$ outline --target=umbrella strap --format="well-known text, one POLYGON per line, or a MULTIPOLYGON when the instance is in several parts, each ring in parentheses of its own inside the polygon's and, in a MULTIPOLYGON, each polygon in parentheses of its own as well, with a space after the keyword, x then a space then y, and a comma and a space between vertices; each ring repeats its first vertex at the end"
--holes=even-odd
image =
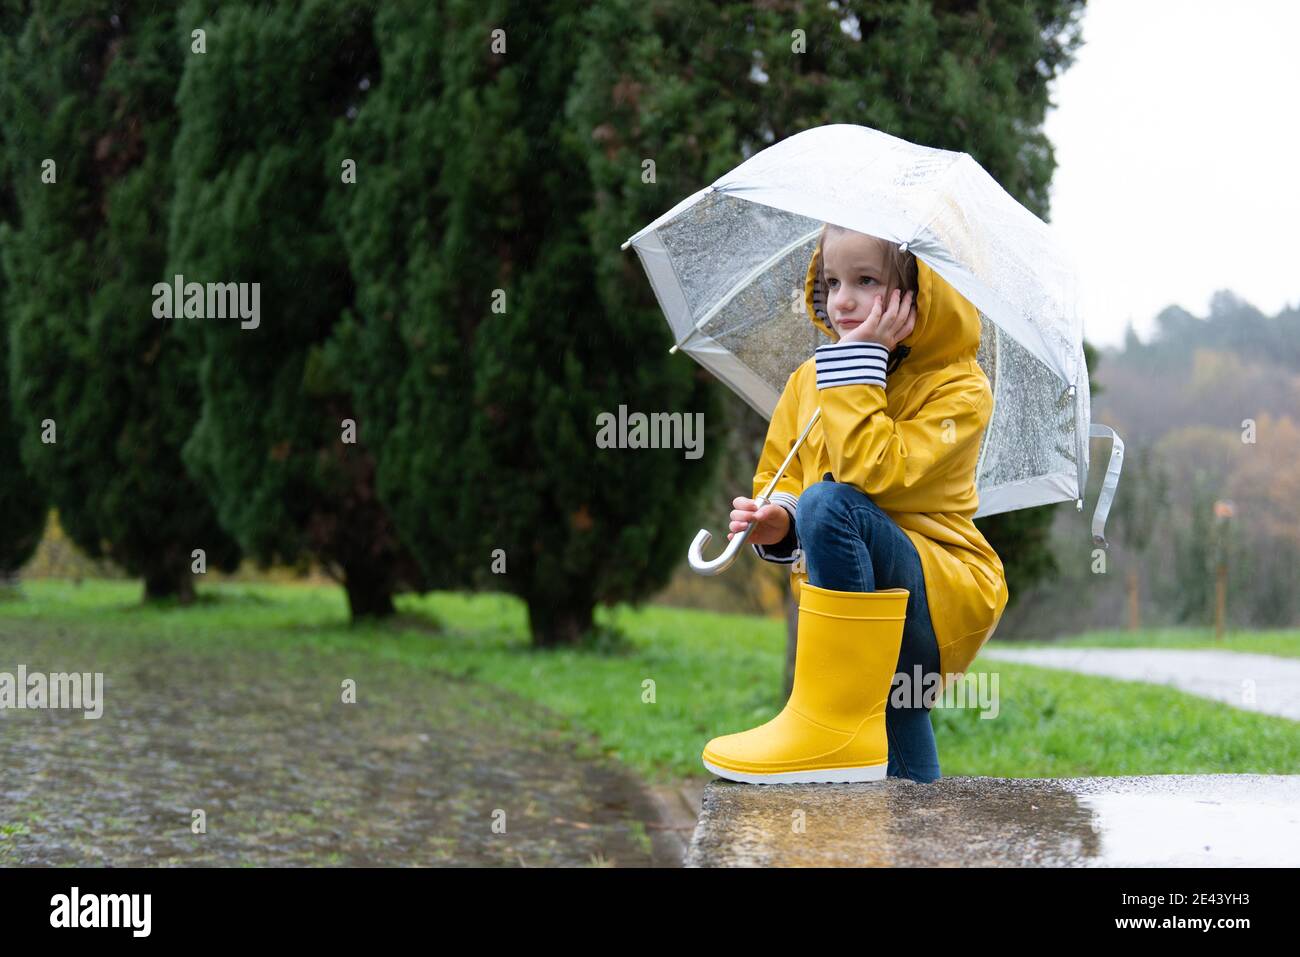
POLYGON ((1109 547, 1104 535, 1105 523, 1115 495, 1123 463, 1124 443, 1112 427, 1097 423, 1091 423, 1089 432, 1090 438, 1110 438, 1112 442, 1112 451, 1102 483, 1092 520, 1093 544, 1105 548, 1109 547))

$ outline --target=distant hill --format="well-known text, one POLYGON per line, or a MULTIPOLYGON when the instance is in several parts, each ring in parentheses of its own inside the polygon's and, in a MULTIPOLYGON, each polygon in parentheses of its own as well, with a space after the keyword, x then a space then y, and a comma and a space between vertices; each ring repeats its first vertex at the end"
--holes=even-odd
POLYGON ((1212 297, 1209 315, 1202 319, 1177 306, 1166 307, 1157 317, 1157 329, 1149 342, 1141 342, 1130 326, 1123 348, 1101 349, 1096 378, 1103 388, 1093 402, 1093 418, 1114 426, 1126 439, 1154 442, 1171 430, 1192 426, 1209 426, 1240 431, 1242 420, 1263 415, 1300 417, 1300 311, 1292 307, 1270 318, 1232 292, 1223 289, 1212 297))

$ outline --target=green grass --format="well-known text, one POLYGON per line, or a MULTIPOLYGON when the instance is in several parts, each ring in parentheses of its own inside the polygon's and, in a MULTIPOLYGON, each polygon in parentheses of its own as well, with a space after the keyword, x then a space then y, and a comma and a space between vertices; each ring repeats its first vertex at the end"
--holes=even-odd
POLYGON ((0 820, 0 866, 13 866, 16 860, 10 839, 19 836, 30 833, 30 826, 40 823, 38 817, 34 815, 28 815, 26 821, 17 823, 0 820))
MULTIPOLYGON (((755 726, 775 715, 785 701, 779 692, 784 656, 784 624, 780 620, 651 606, 596 609, 603 639, 587 648, 537 652, 528 645, 525 606, 507 595, 443 593, 398 598, 399 621, 350 627, 341 590, 290 585, 209 585, 201 590, 202 600, 193 607, 141 607, 138 583, 30 581, 17 597, 0 604, 0 638, 31 620, 33 627, 74 629, 89 639, 108 641, 163 640, 217 653, 271 649, 304 655, 322 647, 360 650, 417 668, 470 677, 539 702, 595 735, 606 753, 617 756, 651 780, 707 775, 698 755, 710 737, 755 726)), ((943 774, 1036 777, 1187 773, 1291 773, 1300 763, 1300 736, 1290 720, 1238 710, 1163 687, 1098 678, 988 659, 989 674, 997 677, 999 714, 984 720, 977 709, 935 709, 934 720, 943 774)), ((1071 644, 1127 643, 1163 647, 1207 647, 1199 636, 1157 631, 1149 642, 1125 633, 1092 633, 1071 644)), ((1275 632, 1230 637, 1232 649, 1294 654, 1300 634, 1275 632)), ((986 670, 977 658, 969 673, 986 670)))

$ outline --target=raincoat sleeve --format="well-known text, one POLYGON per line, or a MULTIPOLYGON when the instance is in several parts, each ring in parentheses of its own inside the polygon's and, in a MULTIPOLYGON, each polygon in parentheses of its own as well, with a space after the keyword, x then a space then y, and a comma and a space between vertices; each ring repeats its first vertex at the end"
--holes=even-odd
MULTIPOLYGON (((792 385, 793 375, 787 381, 771 419, 753 483, 751 498, 756 498, 766 486, 789 453, 799 433, 797 418, 797 389, 792 385)), ((778 482, 770 497, 771 502, 785 508, 790 516, 790 525, 786 537, 779 543, 767 545, 752 544, 755 554, 767 561, 783 564, 793 564, 799 557, 796 523, 797 501, 803 486, 801 466, 797 454, 778 482)))
POLYGON ((889 351, 878 343, 855 343, 847 347, 838 343, 819 346, 815 354, 822 428, 831 469, 837 481, 851 484, 870 496, 880 507, 908 511, 935 511, 944 509, 950 495, 958 495, 975 481, 969 469, 969 447, 980 442, 989 415, 987 383, 955 366, 951 377, 939 379, 915 416, 897 420, 886 415, 885 363, 889 351))

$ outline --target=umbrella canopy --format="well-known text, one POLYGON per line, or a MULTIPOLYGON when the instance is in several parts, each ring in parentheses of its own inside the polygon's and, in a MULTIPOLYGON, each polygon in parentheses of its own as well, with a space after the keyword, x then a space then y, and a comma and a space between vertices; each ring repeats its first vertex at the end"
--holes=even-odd
POLYGON ((1077 272, 1049 226, 1015 200, 968 154, 923 147, 861 125, 833 124, 804 131, 767 148, 681 202, 623 243, 636 250, 671 328, 677 349, 692 356, 769 419, 789 375, 825 341, 808 320, 802 292, 809 261, 824 221, 894 242, 923 260, 979 310, 982 331, 978 359, 991 384, 995 406, 982 443, 976 478, 980 502, 976 517, 1072 499, 1081 511, 1088 470, 1090 436, 1112 438, 1112 455, 1093 519, 1093 541, 1105 548, 1104 523, 1118 481, 1123 445, 1113 429, 1090 422, 1090 395, 1082 340, 1081 291, 1077 272))

